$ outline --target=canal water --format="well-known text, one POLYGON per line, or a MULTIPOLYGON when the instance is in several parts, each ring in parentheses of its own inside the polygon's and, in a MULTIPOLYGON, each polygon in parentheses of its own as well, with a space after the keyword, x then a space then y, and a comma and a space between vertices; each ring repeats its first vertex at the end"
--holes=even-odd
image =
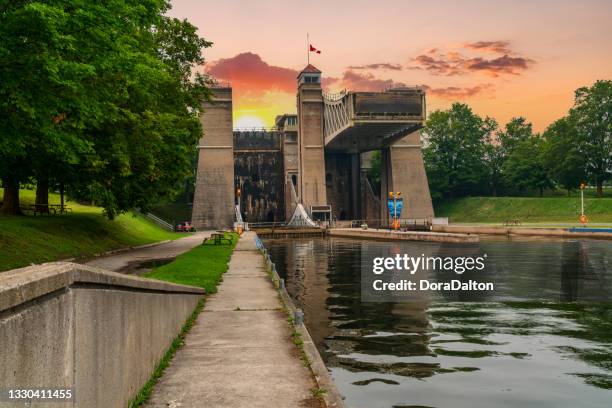
POLYGON ((498 407, 612 407, 612 242, 577 240, 546 241, 535 239, 482 238, 476 251, 487 256, 486 278, 496 283, 494 292, 461 295, 427 291, 412 301, 375 303, 361 301, 361 270, 376 256, 388 252, 390 246, 398 253, 456 256, 475 250, 458 244, 423 243, 395 243, 334 238, 306 238, 290 240, 265 240, 265 245, 296 304, 304 310, 306 324, 349 407, 366 408, 447 407, 491 408, 498 407))

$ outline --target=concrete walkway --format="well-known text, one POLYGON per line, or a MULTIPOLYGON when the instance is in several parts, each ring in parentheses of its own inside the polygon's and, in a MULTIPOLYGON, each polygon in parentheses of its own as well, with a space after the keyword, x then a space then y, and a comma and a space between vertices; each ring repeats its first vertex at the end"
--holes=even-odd
POLYGON ((86 265, 97 267, 116 272, 125 272, 134 265, 146 261, 152 260, 173 258, 189 250, 202 243, 203 240, 210 235, 212 231, 203 231, 179 239, 164 243, 107 255, 98 257, 80 262, 86 265))
POLYGON ((197 407, 226 408, 270 408, 321 407, 319 400, 312 397, 312 390, 316 386, 309 370, 300 359, 299 353, 292 341, 286 314, 281 311, 281 304, 277 292, 265 271, 263 258, 256 248, 254 233, 246 232, 241 238, 231 259, 230 264, 217 293, 208 297, 204 309, 186 338, 185 345, 180 349, 156 386, 147 407, 162 408, 193 408, 197 407))

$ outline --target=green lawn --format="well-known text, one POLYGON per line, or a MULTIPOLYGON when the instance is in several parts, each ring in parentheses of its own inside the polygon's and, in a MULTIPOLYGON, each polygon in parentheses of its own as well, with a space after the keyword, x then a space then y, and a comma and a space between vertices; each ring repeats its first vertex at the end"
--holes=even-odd
MULTIPOLYGON (((142 216, 131 213, 124 214, 111 221, 104 217, 100 207, 81 205, 74 202, 66 202, 74 210, 73 214, 57 216, 20 216, 10 217, 0 216, 0 271, 26 266, 32 263, 40 263, 74 257, 83 257, 123 247, 141 245, 169 239, 177 239, 184 235, 173 233, 162 229, 142 216)), ((20 195, 22 204, 34 203, 34 191, 22 190, 20 195)), ((50 203, 59 204, 59 195, 50 194, 50 203)))
POLYGON ((226 234, 227 237, 232 239, 232 245, 216 245, 209 243, 199 246, 179 256, 171 263, 158 267, 144 276, 150 278, 205 288, 208 293, 214 293, 223 273, 227 270, 230 257, 237 242, 237 234, 226 234))
MULTIPOLYGON (((437 204, 435 210, 437 217, 449 217, 450 223, 500 223, 510 219, 518 219, 524 223, 577 223, 580 212, 580 196, 569 197, 558 196, 554 197, 470 197, 448 200, 437 204)), ((612 223, 612 197, 597 198, 590 196, 585 198, 585 211, 590 223, 612 223)))

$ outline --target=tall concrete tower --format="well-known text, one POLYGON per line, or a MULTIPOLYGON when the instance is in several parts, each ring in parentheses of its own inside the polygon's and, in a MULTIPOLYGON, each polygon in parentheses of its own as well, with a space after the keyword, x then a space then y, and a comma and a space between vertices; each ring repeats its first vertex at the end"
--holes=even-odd
POLYGON ((401 213, 403 218, 430 219, 434 217, 432 202, 421 150, 420 129, 407 135, 387 148, 382 149, 381 166, 381 196, 382 200, 381 211, 382 220, 388 220, 389 214, 386 204, 386 193, 393 191, 400 191, 403 197, 405 210, 401 213))
POLYGON ((298 193, 306 210, 310 211, 311 206, 327 206, 325 178, 324 139, 323 127, 324 123, 323 118, 324 110, 321 83, 321 71, 310 64, 298 74, 297 112, 298 116, 298 168, 299 174, 298 187, 298 193))
POLYGON ((198 229, 214 229, 232 227, 235 215, 234 198, 234 162, 232 108, 232 90, 230 86, 212 88, 213 95, 211 101, 204 103, 201 118, 203 134, 198 146, 199 152, 195 191, 192 215, 192 224, 198 229))

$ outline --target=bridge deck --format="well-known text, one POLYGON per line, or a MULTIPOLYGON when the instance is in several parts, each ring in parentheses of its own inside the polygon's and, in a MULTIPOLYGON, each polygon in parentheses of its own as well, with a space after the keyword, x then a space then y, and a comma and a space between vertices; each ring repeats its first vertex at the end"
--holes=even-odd
POLYGON ((423 90, 419 88, 404 88, 381 92, 351 92, 339 95, 329 96, 324 96, 324 115, 325 145, 327 149, 339 151, 365 151, 378 149, 389 146, 404 136, 421 128, 425 119, 425 95, 423 90))

